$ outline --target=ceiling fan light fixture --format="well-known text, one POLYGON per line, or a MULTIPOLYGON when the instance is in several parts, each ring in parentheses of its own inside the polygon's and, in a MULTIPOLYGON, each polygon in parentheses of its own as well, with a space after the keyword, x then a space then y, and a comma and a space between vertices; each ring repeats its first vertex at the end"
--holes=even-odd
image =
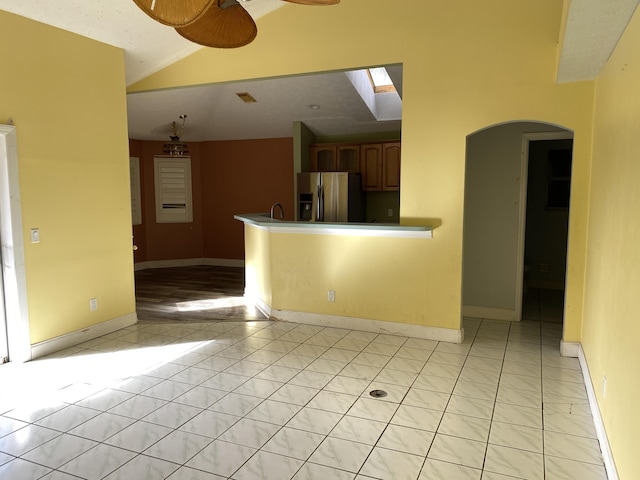
POLYGON ((160 23, 173 27, 182 27, 191 24, 202 16, 217 0, 133 0, 137 6, 149 16, 160 23))
MULTIPOLYGON (((149 16, 160 23, 173 27, 184 38, 200 45, 217 48, 237 48, 251 43, 257 37, 257 26, 250 14, 238 2, 247 2, 251 0, 133 0, 135 4, 149 16)), ((322 6, 339 4, 341 0, 284 0, 288 2, 303 5, 322 6)))
POLYGON ((193 42, 204 46, 220 48, 234 48, 243 46, 252 42, 257 37, 257 27, 251 15, 235 0, 215 0, 214 4, 196 21, 184 27, 176 28, 177 32, 185 38, 193 42))

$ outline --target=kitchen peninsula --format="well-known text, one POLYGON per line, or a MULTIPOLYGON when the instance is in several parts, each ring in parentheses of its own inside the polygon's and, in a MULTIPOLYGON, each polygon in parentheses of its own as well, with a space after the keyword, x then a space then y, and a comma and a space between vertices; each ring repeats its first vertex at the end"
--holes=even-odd
POLYGON ((409 226, 387 223, 372 223, 338 222, 334 223, 326 222, 288 221, 273 218, 267 213, 262 214, 245 214, 235 215, 234 218, 248 224, 267 229, 275 233, 320 234, 355 236, 369 236, 411 238, 432 238, 432 228, 428 226, 409 226))
POLYGON ((431 317, 428 309, 418 307, 425 297, 424 280, 420 278, 407 282, 408 277, 429 275, 416 269, 415 258, 424 258, 432 237, 431 226, 359 223, 297 222, 270 218, 269 214, 240 214, 233 217, 245 224, 245 294, 263 313, 274 319, 331 327, 352 329, 460 343, 462 339, 462 330, 439 327, 431 317))

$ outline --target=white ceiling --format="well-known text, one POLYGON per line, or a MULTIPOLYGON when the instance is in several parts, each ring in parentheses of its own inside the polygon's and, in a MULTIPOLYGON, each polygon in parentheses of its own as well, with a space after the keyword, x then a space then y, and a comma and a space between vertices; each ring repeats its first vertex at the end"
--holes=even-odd
MULTIPOLYGON (((377 121, 344 72, 334 72, 300 76, 200 86, 170 90, 129 94, 127 100, 130 138, 145 140, 166 140, 171 131, 171 120, 177 120, 180 114, 188 114, 182 141, 227 140, 292 137, 293 121, 301 121, 318 136, 344 135, 366 133, 400 131, 401 127, 400 115, 397 120, 377 121), (257 103, 244 103, 235 93, 248 92, 256 99, 257 103), (313 104, 319 109, 311 109, 313 104)), ((401 84, 402 66, 387 66, 392 78, 401 84)), ((400 102, 398 94, 377 94, 394 97, 400 102)))
POLYGON ((595 78, 606 63, 634 12, 640 0, 571 0, 557 74, 557 81, 561 83, 578 81, 591 80, 595 78))
MULTIPOLYGON (((377 122, 343 72, 188 88, 128 95, 129 134, 132 139, 165 140, 170 132, 170 124, 181 114, 188 115, 183 141, 281 137, 292 136, 292 121, 301 120, 319 136, 400 130, 400 121, 377 122), (243 104, 233 93, 248 91, 259 101, 254 104, 243 104), (307 107, 312 104, 320 105, 320 109, 312 110, 307 107)), ((152 20, 137 7, 132 0, 32 0, 28 1, 0 0, 0 9, 58 27, 124 49, 125 55, 126 83, 129 85, 202 48, 184 39, 173 30, 152 20)), ((610 55, 640 0, 571 0, 558 71, 558 82, 589 80, 596 76, 610 55)), ((328 7, 302 7, 277 0, 253 0, 242 4, 255 19, 286 5, 290 8, 332 8, 328 7)), ((402 69, 396 67, 392 76, 401 90, 402 69)))
MULTIPOLYGON (((124 49, 126 70, 126 84, 130 85, 190 54, 203 47, 186 40, 173 29, 154 21, 135 5, 132 0, 27 0, 0 0, 0 9, 69 31, 124 49)), ((284 5, 281 0, 256 0, 243 2, 243 7, 256 19, 284 5)))

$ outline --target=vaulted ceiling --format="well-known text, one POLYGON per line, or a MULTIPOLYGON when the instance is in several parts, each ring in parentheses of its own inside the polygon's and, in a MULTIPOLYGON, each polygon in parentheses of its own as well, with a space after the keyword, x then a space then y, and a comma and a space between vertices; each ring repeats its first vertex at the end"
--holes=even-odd
MULTIPOLYGON (((400 120, 377 121, 342 72, 319 75, 310 75, 278 80, 264 80, 169 91, 132 94, 128 96, 129 133, 131 138, 165 140, 170 132, 169 125, 177 111, 189 115, 184 140, 212 140, 290 136, 292 120, 303 120, 317 135, 327 135, 400 130, 400 120), (250 116, 242 115, 237 103, 230 103, 228 92, 249 91, 258 101, 250 116), (216 116, 224 121, 211 118, 214 103, 216 116), (308 105, 319 105, 320 109, 312 110, 308 105)), ((31 1, 0 0, 0 9, 73 32, 123 49, 125 54, 126 84, 130 85, 190 54, 202 47, 183 38, 172 29, 153 21, 130 0, 95 0, 79 2, 75 0, 31 1)), ((567 0, 568 4, 557 74, 559 83, 594 79, 608 59, 640 0, 567 0)), ((297 8, 278 0, 243 1, 243 5, 255 20, 281 7, 297 8)), ((401 82, 402 70, 397 66, 390 68, 395 81, 401 82)))

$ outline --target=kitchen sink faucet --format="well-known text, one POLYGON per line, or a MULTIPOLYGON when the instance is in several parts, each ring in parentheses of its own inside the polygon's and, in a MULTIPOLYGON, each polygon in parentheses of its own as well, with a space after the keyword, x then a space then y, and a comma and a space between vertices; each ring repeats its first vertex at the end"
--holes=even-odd
POLYGON ((270 218, 273 219, 274 219, 274 214, 276 207, 279 207, 280 211, 280 219, 283 219, 284 217, 284 211, 282 205, 279 203, 274 203, 271 207, 270 214, 270 218))

